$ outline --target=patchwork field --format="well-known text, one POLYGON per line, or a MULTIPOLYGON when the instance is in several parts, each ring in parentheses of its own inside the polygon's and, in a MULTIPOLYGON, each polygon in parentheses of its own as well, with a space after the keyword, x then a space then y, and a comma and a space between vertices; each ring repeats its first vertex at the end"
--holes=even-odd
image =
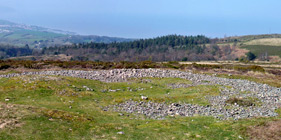
MULTIPOLYGON (((2 42, 6 41, 6 42, 23 43, 23 42, 27 44, 34 44, 34 41, 38 41, 39 42, 41 40, 45 41, 46 40, 50 40, 54 38, 57 38, 67 36, 65 35, 59 34, 48 32, 42 32, 27 30, 19 30, 12 33, 6 34, 8 33, 0 33, 0 37, 2 42)), ((23 46, 25 45, 21 45, 19 46, 23 46)))
POLYGON ((268 56, 279 56, 281 59, 281 38, 263 38, 261 39, 254 39, 243 43, 241 48, 244 49, 246 49, 250 51, 258 56, 264 55, 266 52, 268 56))
POLYGON ((12 74, 1 76, 0 83, 0 139, 6 140, 9 139, 212 139, 216 140, 221 139, 233 139, 268 138, 279 138, 279 128, 255 135, 262 129, 267 129, 267 127, 274 127, 276 120, 280 120, 280 96, 280 89, 263 84, 252 82, 245 80, 239 80, 218 77, 171 70, 160 70, 148 69, 146 70, 125 70, 87 71, 60 71, 38 72, 18 74, 12 74), (237 87, 237 82, 241 82, 241 87, 237 87), (258 87, 254 90, 249 90, 253 87, 258 87), (270 91, 263 94, 263 90, 270 91), (273 108, 273 112, 269 111, 273 108))

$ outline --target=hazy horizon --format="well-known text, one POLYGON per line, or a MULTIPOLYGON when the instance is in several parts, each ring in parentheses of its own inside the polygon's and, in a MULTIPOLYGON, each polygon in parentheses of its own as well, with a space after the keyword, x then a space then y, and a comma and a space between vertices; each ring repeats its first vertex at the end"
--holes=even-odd
POLYGON ((27 0, 23 1, 15 0, 0 0, 0 19, 7 20, 18 23, 40 26, 54 29, 58 29, 73 32, 84 35, 90 35, 109 36, 131 38, 147 38, 161 36, 169 34, 192 35, 205 35, 209 37, 217 37, 256 34, 281 33, 281 29, 279 26, 281 22, 280 8, 281 2, 272 0, 258 0, 241 1, 243 0, 231 1, 215 0, 211 1, 205 0, 179 0, 173 1, 163 0, 147 1, 149 0, 136 1, 122 0, 118 1, 110 0, 105 0, 101 1, 95 0, 85 0, 82 2, 77 0, 65 1, 67 0, 56 1, 52 0, 44 1, 27 0))

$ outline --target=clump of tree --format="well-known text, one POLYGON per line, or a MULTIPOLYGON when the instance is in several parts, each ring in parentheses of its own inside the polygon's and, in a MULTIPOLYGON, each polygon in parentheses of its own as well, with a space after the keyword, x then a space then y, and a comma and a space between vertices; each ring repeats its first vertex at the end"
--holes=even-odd
POLYGON ((25 47, 16 47, 9 45, 0 44, 0 59, 5 59, 11 57, 15 57, 24 56, 31 55, 32 53, 32 48, 31 50, 27 44, 25 47))
POLYGON ((250 52, 248 52, 247 54, 246 52, 246 57, 244 56, 238 59, 240 62, 247 62, 255 60, 257 57, 254 53, 250 52))
POLYGON ((247 59, 250 61, 255 60, 257 56, 253 53, 252 52, 248 52, 247 54, 246 52, 247 59))

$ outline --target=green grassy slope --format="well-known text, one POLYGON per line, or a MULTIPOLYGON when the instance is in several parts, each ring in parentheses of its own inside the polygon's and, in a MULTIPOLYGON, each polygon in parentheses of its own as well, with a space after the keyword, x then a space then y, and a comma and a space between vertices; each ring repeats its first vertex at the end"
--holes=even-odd
POLYGON ((266 52, 267 52, 269 56, 279 56, 281 59, 281 46, 275 46, 259 45, 246 45, 248 46, 244 46, 240 48, 244 48, 249 50, 255 54, 257 55, 264 54, 266 52))
POLYGON ((31 43, 33 43, 35 41, 46 40, 58 37, 62 37, 66 35, 60 34, 59 34, 48 32, 43 32, 28 30, 20 30, 12 33, 6 34, 3 33, 1 34, 0 35, 1 40, 6 39, 10 40, 11 41, 15 41, 20 40, 24 42, 31 43))
POLYGON ((62 45, 66 43, 73 43, 96 42, 106 42, 104 43, 112 42, 131 41, 131 39, 127 39, 114 37, 98 36, 93 36, 95 35, 90 36, 76 35, 75 33, 71 32, 64 31, 35 26, 14 23, 9 21, 1 20, 0 21, 0 43, 22 46, 29 44, 29 46, 35 46, 44 47, 49 46, 62 45), (37 43, 41 41, 40 44, 37 43), (35 42, 36 40, 37 42, 36 44, 35 42))
POLYGON ((252 52, 258 56, 262 55, 266 53, 267 53, 268 56, 277 56, 281 57, 281 38, 278 38, 281 36, 274 35, 276 36, 275 39, 273 35, 271 36, 267 35, 269 36, 258 36, 255 38, 249 38, 249 40, 241 44, 241 48, 246 49, 252 52), (257 38, 259 37, 264 37, 262 38, 257 38))

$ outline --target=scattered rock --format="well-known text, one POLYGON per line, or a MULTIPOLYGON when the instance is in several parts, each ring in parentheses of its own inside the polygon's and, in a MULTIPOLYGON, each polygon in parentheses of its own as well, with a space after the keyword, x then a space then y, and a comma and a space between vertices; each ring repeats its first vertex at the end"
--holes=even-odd
POLYGON ((141 99, 144 100, 148 100, 148 97, 144 96, 141 96, 141 99))
POLYGON ((117 132, 117 134, 122 135, 126 134, 122 131, 119 132, 117 132))

